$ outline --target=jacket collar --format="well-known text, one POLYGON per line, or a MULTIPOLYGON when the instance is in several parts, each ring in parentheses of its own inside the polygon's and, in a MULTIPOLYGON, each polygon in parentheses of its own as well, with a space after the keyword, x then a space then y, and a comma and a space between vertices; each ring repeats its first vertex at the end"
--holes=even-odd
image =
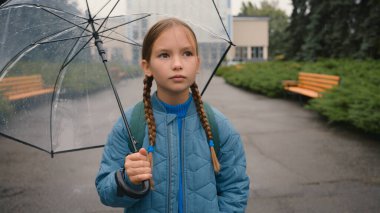
MULTIPOLYGON (((165 107, 158 98, 157 96, 157 92, 154 92, 152 96, 151 95, 151 100, 152 106, 154 110, 163 113, 168 114, 165 107)), ((193 99, 192 99, 186 114, 186 117, 197 113, 195 103, 193 99)))

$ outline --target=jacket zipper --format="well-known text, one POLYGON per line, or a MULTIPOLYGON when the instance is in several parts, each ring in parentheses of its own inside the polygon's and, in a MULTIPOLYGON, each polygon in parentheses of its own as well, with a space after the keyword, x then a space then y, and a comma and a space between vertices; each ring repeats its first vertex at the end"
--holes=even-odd
MULTIPOLYGON (((168 144, 168 154, 169 162, 168 166, 169 165, 168 182, 168 188, 167 205, 168 203, 167 208, 167 212, 170 213, 170 203, 171 187, 171 177, 172 173, 171 168, 172 164, 171 166, 171 137, 169 137, 168 144)), ((169 126, 168 130, 169 134, 167 134, 171 136, 171 129, 169 126)))
POLYGON ((184 117, 182 121, 182 126, 181 133, 182 131, 181 138, 181 164, 182 188, 182 201, 183 213, 187 212, 186 211, 186 207, 185 190, 185 184, 184 167, 184 135, 185 123, 185 119, 184 117))

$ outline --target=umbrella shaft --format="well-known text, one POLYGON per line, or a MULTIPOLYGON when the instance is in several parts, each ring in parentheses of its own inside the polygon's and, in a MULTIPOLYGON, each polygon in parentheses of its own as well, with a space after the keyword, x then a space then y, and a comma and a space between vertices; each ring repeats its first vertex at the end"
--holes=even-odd
POLYGON ((88 21, 89 24, 91 25, 93 37, 95 40, 95 45, 97 48, 99 54, 103 62, 107 62, 106 53, 103 46, 103 43, 99 36, 98 32, 95 28, 94 23, 94 21, 92 17, 90 17, 88 21))
POLYGON ((106 53, 103 47, 103 43, 101 39, 100 40, 99 36, 93 38, 95 38, 95 44, 98 50, 98 52, 103 62, 107 62, 106 53))
POLYGON ((114 85, 110 74, 108 70, 107 62, 106 53, 103 47, 103 43, 99 36, 98 32, 95 29, 94 23, 92 18, 91 17, 88 21, 88 22, 91 26, 93 31, 93 37, 95 40, 95 45, 102 60, 108 76, 109 80, 115 96, 120 111, 129 137, 132 142, 134 149, 136 149, 132 151, 136 152, 138 151, 136 147, 136 142, 132 134, 126 117, 123 108, 117 91, 114 85))

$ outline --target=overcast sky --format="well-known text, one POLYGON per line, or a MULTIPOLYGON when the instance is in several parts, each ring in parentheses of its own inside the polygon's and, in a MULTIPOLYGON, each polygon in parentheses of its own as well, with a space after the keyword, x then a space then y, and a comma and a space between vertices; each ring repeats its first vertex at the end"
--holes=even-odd
MULTIPOLYGON (((277 0, 279 5, 278 5, 280 9, 284 10, 288 16, 289 15, 290 15, 292 11, 292 4, 291 0, 277 0)), ((232 11, 233 15, 237 15, 240 11, 240 8, 243 1, 246 2, 250 1, 248 0, 231 0, 232 4, 232 11)), ((261 0, 249 0, 255 5, 260 6, 260 4, 261 0)))

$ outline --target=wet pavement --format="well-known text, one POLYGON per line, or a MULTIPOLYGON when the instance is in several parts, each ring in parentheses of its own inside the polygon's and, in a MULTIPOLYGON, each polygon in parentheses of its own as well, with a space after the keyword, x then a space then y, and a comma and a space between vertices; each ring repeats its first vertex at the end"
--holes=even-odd
MULTIPOLYGON (((228 85, 220 78, 215 78, 205 94, 204 99, 216 107, 228 117, 241 134, 244 141, 247 159, 247 172, 251 179, 250 198, 246 212, 261 212, 265 213, 280 212, 380 212, 380 140, 342 128, 327 125, 316 113, 305 109, 295 101, 269 98, 241 90, 228 85)), ((0 212, 101 212, 122 212, 122 210, 103 206, 100 202, 94 185, 94 181, 99 165, 102 149, 98 149, 57 155, 52 160, 48 154, 4 138, 0 138, 0 212)))

